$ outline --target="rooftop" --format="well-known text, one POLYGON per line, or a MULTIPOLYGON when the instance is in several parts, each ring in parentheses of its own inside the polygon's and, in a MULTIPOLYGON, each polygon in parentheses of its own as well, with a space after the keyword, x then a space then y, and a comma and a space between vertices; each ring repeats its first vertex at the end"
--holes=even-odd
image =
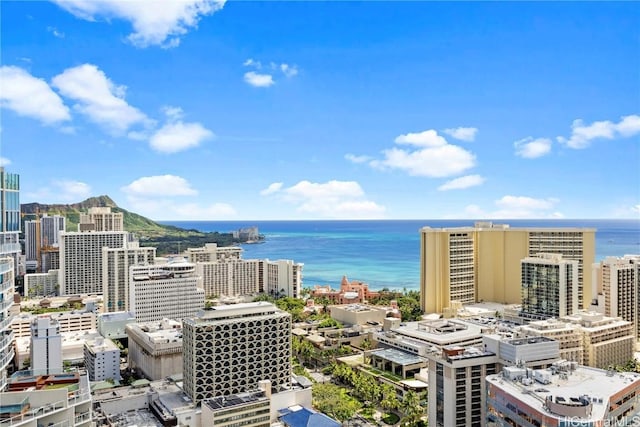
POLYGON ((640 374, 634 373, 616 373, 599 369, 581 366, 576 368, 562 370, 554 369, 537 370, 539 381, 528 378, 519 381, 507 379, 503 374, 488 375, 485 380, 493 386, 503 390, 507 394, 515 396, 525 404, 543 413, 554 415, 559 418, 564 418, 563 408, 575 408, 592 406, 590 414, 586 409, 582 419, 587 420, 602 420, 608 407, 610 397, 633 384, 636 387, 640 387, 640 374), (554 409, 550 412, 544 408, 550 401, 554 409))
POLYGON ((369 354, 375 355, 396 364, 404 366, 416 364, 425 362, 422 358, 409 353, 404 352, 396 349, 387 348, 385 349, 374 350, 369 354))
POLYGON ((203 401, 202 404, 207 406, 214 411, 220 409, 243 405, 249 403, 269 401, 269 400, 262 391, 257 391, 255 392, 249 392, 226 396, 222 396, 209 399, 203 401))
POLYGON ((280 420, 286 425, 290 427, 341 427, 340 423, 325 415, 326 414, 319 413, 311 409, 299 406, 293 406, 281 412, 280 420))

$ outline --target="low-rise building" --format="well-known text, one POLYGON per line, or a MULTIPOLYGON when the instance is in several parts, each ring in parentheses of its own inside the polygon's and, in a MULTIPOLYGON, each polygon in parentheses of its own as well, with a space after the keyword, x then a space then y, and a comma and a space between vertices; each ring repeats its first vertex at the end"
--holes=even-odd
POLYGON ((394 317, 393 308, 382 307, 362 304, 348 304, 344 305, 333 305, 329 306, 330 315, 334 319, 344 324, 351 325, 361 325, 372 324, 382 325, 385 318, 389 316, 394 317))
POLYGON ((203 400, 202 405, 202 427, 212 427, 216 426, 235 427, 270 427, 270 399, 261 389, 260 391, 248 392, 227 396, 221 396, 203 400))
POLYGON ((581 365, 584 364, 584 347, 582 333, 580 326, 569 322, 562 322, 557 319, 548 319, 546 320, 534 321, 522 326, 516 328, 519 337, 528 337, 543 336, 558 341, 559 345, 559 357, 565 360, 574 361, 581 365))
POLYGON ((128 338, 128 365, 130 369, 134 369, 150 380, 160 380, 176 374, 182 374, 183 367, 182 346, 182 323, 168 319, 161 320, 163 321, 144 324, 129 324, 126 329, 128 338))
MULTIPOLYGON (((46 313, 52 320, 57 322, 61 333, 93 330, 97 330, 97 315, 90 311, 78 310, 68 311, 46 313)), ((11 328, 16 338, 23 337, 31 337, 31 322, 39 316, 27 312, 23 312, 14 317, 11 324, 11 328)))
POLYGON ((85 368, 91 381, 102 381, 107 380, 116 381, 120 381, 121 377, 120 372, 120 350, 111 340, 100 337, 90 341, 85 342, 84 347, 85 368))
POLYGON ((369 284, 357 280, 349 281, 346 276, 343 276, 339 290, 334 290, 329 285, 323 286, 317 284, 311 292, 311 297, 316 299, 324 297, 336 304, 343 304, 364 303, 371 299, 379 296, 379 292, 369 290, 369 284))
POLYGON ((44 273, 32 273, 24 275, 24 289, 23 294, 29 298, 44 297, 55 295, 58 295, 59 291, 59 270, 55 269, 51 269, 44 273))

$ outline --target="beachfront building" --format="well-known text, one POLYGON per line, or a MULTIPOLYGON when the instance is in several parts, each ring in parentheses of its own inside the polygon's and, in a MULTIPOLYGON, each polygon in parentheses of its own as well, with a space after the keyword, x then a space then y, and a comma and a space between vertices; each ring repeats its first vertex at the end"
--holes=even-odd
POLYGON ((156 253, 156 248, 148 247, 140 247, 138 241, 134 242, 126 242, 123 247, 112 248, 106 247, 102 248, 102 284, 103 306, 104 312, 114 312, 127 311, 131 310, 129 298, 130 294, 130 282, 129 277, 130 267, 136 265, 141 265, 146 266, 154 264, 156 253))
POLYGON ((639 418, 640 404, 640 377, 633 373, 619 373, 580 366, 574 362, 557 362, 551 368, 532 371, 516 367, 505 367, 502 373, 486 376, 487 398, 487 421, 485 425, 489 427, 532 426, 567 427, 572 426, 634 426, 639 418))
MULTIPOLYGON (((254 259, 250 260, 234 259, 229 260, 203 261, 196 262, 196 274, 202 278, 202 285, 208 297, 217 296, 225 296, 229 297, 251 295, 263 292, 273 296, 282 296, 299 297, 302 286, 302 274, 303 264, 297 263, 290 260, 279 260, 275 261, 254 259)), ((191 255, 191 259, 203 257, 191 255)))
POLYGON ((521 315, 526 318, 533 319, 543 319, 571 315, 579 310, 578 289, 578 261, 565 259, 559 254, 541 254, 521 260, 521 286, 522 296, 521 315))
POLYGON ((626 255, 622 257, 608 257, 593 266, 594 294, 598 296, 598 310, 610 317, 620 317, 632 323, 636 337, 640 337, 640 255, 626 255))
POLYGON ((578 307, 583 308, 591 302, 591 266, 595 257, 595 229, 582 228, 512 228, 505 224, 494 224, 490 222, 478 222, 472 227, 435 228, 427 227, 421 228, 420 271, 420 288, 422 309, 428 313, 441 313, 455 301, 466 303, 489 301, 518 305, 521 301, 521 260, 542 253, 561 254, 564 259, 578 261, 578 307))
POLYGON ((206 243, 204 247, 198 248, 188 248, 186 252, 187 258, 188 261, 194 263, 210 263, 217 262, 219 263, 231 261, 237 261, 241 259, 242 248, 238 246, 218 247, 217 243, 206 243))
POLYGON ((129 278, 129 302, 131 309, 135 314, 136 322, 141 323, 160 321, 165 318, 177 320, 192 317, 205 306, 205 292, 201 287, 201 279, 196 273, 194 264, 178 259, 163 264, 145 265, 135 265, 130 267, 129 278))
POLYGON ((283 390, 291 386, 291 315, 266 302, 256 302, 214 307, 201 311, 194 317, 183 320, 183 372, 184 390, 194 403, 198 403, 207 398, 241 393, 257 388, 259 381, 268 380, 275 391, 283 390))
POLYGON ((334 304, 344 304, 365 303, 371 299, 379 296, 379 292, 370 290, 368 284, 361 281, 355 280, 349 281, 346 276, 343 276, 339 290, 330 289, 332 288, 328 285, 315 285, 313 290, 311 292, 311 297, 315 299, 326 298, 334 304))

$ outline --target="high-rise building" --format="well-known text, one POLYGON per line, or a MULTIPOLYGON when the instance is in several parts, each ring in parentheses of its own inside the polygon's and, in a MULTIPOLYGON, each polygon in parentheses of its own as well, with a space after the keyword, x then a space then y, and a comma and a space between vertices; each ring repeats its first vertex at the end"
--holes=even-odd
POLYGON ((135 314, 136 322, 143 323, 159 321, 165 318, 177 320, 195 316, 198 311, 204 308, 205 302, 205 293, 200 284, 201 280, 195 273, 195 264, 181 260, 174 260, 164 264, 146 265, 135 265, 130 267, 129 278, 129 300, 130 308, 135 314))
POLYGON ((34 375, 45 375, 61 373, 63 365, 62 358, 62 338, 58 321, 46 315, 41 315, 32 320, 31 325, 31 345, 30 349, 31 369, 34 375))
POLYGON ((156 252, 156 248, 148 247, 140 247, 138 242, 128 242, 124 247, 116 248, 110 248, 106 247, 102 248, 102 288, 104 312, 109 312, 130 311, 129 295, 130 291, 129 271, 131 266, 138 265, 149 265, 154 264, 156 252))
POLYGON ((122 212, 112 212, 110 207, 91 207, 86 214, 80 214, 80 220, 78 225, 79 231, 95 231, 99 232, 114 231, 124 231, 124 217, 122 212))
POLYGON ((40 220, 35 220, 25 221, 25 231, 24 229, 25 237, 25 257, 27 262, 32 261, 39 261, 40 257, 40 250, 41 246, 40 242, 41 238, 41 227, 40 220))
POLYGON ((196 270, 201 279, 206 296, 231 296, 250 295, 263 292, 274 296, 278 295, 282 296, 299 297, 302 281, 302 274, 303 264, 294 262, 290 260, 279 260, 275 261, 254 259, 254 260, 231 259, 227 261, 196 262, 196 270))
POLYGON ((221 262, 232 261, 241 259, 242 248, 236 246, 218 247, 216 243, 206 243, 204 247, 198 248, 187 248, 187 257, 189 262, 197 263, 198 262, 221 262))
POLYGON ((66 217, 58 215, 49 216, 45 214, 40 218, 41 228, 41 245, 43 248, 50 247, 56 247, 59 243, 59 232, 66 231, 66 217))
POLYGON ((13 340, 14 336, 10 327, 13 317, 10 310, 13 304, 14 284, 14 262, 11 257, 0 258, 0 392, 3 391, 7 383, 7 378, 6 371, 8 366, 12 361, 14 357, 13 340))
POLYGON ((578 260, 566 260, 559 254, 538 254, 537 256, 524 258, 521 262, 522 316, 531 319, 543 319, 571 315, 579 310, 578 295, 578 260))
POLYGON ((603 306, 598 308, 607 316, 614 317, 620 317, 633 324, 635 337, 640 337, 640 255, 627 255, 623 257, 608 257, 593 266, 594 294, 598 295, 603 301, 603 306))
POLYGON ((183 377, 185 393, 196 403, 208 398, 235 394, 257 389, 260 380, 270 380, 273 388, 277 391, 289 386, 291 381, 291 315, 266 302, 256 302, 224 306, 219 306, 199 312, 196 317, 183 320, 183 377))
POLYGON ((494 353, 476 348, 451 347, 443 349, 441 354, 429 354, 429 424, 438 427, 481 427, 485 425, 486 414, 485 399, 486 391, 485 376, 496 374, 498 367, 498 358, 494 353))
POLYGON ((511 228, 507 225, 499 225, 488 222, 481 222, 472 227, 436 228, 425 227, 421 229, 421 258, 420 277, 421 303, 424 312, 442 313, 454 300, 464 303, 487 301, 515 304, 521 303, 521 260, 542 253, 561 254, 565 260, 578 260, 578 304, 581 309, 591 303, 591 268, 595 255, 595 230, 583 228, 511 228))
POLYGON ((21 230, 20 203, 19 197, 20 183, 19 175, 11 173, 5 172, 4 168, 0 166, 0 257, 10 256, 14 262, 14 266, 13 271, 17 274, 21 273, 18 262, 22 249, 19 240, 19 235, 21 230))
POLYGON ((129 237, 129 233, 122 231, 111 231, 107 232, 63 232, 59 233, 60 243, 60 259, 59 278, 61 295, 86 294, 101 294, 103 289, 102 260, 102 248, 124 248, 129 237))
POLYGON ((19 175, 5 172, 4 168, 0 166, 0 392, 4 389, 7 383, 6 369, 14 357, 13 342, 13 334, 10 328, 10 324, 13 317, 10 310, 13 304, 15 287, 14 278, 20 271, 18 262, 22 251, 19 240, 20 228, 20 202, 19 198, 20 182, 19 175))

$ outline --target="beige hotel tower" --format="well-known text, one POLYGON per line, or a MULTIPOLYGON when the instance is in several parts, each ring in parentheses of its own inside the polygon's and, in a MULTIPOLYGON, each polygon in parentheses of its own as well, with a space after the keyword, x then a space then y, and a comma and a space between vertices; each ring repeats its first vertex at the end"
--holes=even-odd
POLYGON ((442 313, 445 308, 450 307, 451 301, 458 301, 464 304, 485 301, 513 304, 521 304, 521 260, 542 253, 561 254, 565 260, 578 260, 578 300, 580 308, 588 308, 591 302, 591 267, 595 257, 595 229, 583 228, 512 228, 505 224, 494 224, 490 222, 478 222, 472 227, 438 228, 425 227, 421 229, 420 276, 421 307, 427 313, 442 313))

